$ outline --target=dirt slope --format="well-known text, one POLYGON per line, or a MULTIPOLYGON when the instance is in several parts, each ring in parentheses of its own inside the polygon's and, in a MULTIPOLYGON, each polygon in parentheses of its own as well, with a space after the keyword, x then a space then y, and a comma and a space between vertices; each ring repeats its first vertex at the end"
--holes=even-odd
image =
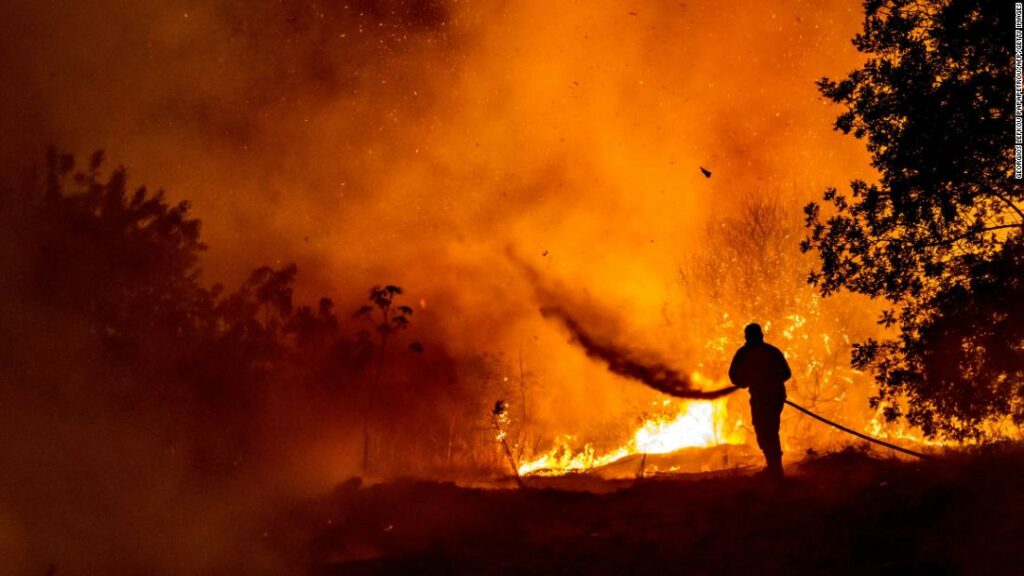
POLYGON ((549 489, 470 489, 451 484, 406 480, 360 488, 356 480, 339 487, 329 498, 306 504, 281 520, 274 533, 288 535, 279 544, 302 571, 315 574, 835 574, 1020 574, 1024 563, 1024 452, 1016 449, 997 454, 949 457, 925 463, 875 459, 853 450, 810 460, 792 469, 790 479, 780 487, 746 475, 692 479, 648 480, 613 492, 599 493, 549 489))

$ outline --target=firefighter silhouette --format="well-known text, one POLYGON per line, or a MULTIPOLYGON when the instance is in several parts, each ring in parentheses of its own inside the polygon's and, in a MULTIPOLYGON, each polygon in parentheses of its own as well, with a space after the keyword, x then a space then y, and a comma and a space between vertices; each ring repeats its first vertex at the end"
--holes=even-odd
POLYGON ((758 444, 766 460, 766 475, 779 479, 783 476, 782 461, 782 451, 779 436, 781 414, 786 397, 785 382, 791 378, 791 370, 783 354, 778 348, 766 343, 760 325, 753 322, 744 328, 746 342, 735 354, 729 370, 729 378, 735 386, 749 390, 751 414, 758 444))

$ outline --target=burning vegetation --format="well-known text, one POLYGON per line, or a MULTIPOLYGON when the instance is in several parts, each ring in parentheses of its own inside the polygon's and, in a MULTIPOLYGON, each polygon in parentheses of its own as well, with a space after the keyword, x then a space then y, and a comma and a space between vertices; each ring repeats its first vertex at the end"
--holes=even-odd
POLYGON ((0 109, 11 124, 0 141, 0 407, 0 572, 16 574, 397 573, 421 564, 438 573, 696 571, 814 572, 839 564, 849 572, 1001 571, 1009 557, 994 535, 1021 536, 994 516, 1023 502, 1008 480, 1019 475, 1024 389, 1024 189, 1015 184, 1010 148, 1013 14, 968 0, 833 2, 648 4, 603 0, 552 7, 538 0, 489 5, 441 0, 282 1, 132 4, 103 1, 70 7, 38 2, 4 8, 0 75, 8 75, 0 109), (762 465, 748 393, 732 386, 728 368, 750 322, 757 322, 792 370, 780 444, 797 478, 774 487, 748 477, 762 465), (942 561, 913 563, 891 546, 904 538, 942 561), (852 531, 831 543, 821 535, 841 515, 852 531), (872 452, 847 433, 852 430, 891 443, 872 452), (955 525, 966 544, 959 550, 940 529, 955 525), (891 447, 932 459, 909 464, 891 447))

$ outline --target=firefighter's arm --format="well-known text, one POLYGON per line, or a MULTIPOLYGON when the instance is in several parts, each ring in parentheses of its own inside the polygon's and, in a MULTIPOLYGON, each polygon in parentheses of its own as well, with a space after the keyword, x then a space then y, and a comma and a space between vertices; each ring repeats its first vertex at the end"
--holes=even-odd
POLYGON ((740 388, 746 388, 747 385, 744 378, 742 378, 741 373, 740 365, 742 361, 741 357, 743 352, 742 348, 737 351, 732 360, 729 370, 729 377, 731 382, 736 386, 740 388))
POLYGON ((780 374, 783 382, 788 381, 792 377, 792 373, 787 361, 784 355, 781 351, 778 351, 778 355, 780 374))

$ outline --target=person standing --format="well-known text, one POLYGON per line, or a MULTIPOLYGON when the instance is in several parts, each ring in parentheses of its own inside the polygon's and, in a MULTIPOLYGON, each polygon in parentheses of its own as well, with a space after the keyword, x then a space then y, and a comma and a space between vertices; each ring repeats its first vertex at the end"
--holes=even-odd
POLYGON ((784 475, 782 465, 782 451, 779 435, 781 414, 786 398, 785 382, 791 378, 792 373, 783 353, 777 348, 765 342, 760 324, 753 323, 746 326, 744 330, 746 343, 736 352, 730 365, 729 378, 736 387, 749 389, 751 414, 758 444, 766 460, 766 475, 775 479, 782 479, 784 475))

